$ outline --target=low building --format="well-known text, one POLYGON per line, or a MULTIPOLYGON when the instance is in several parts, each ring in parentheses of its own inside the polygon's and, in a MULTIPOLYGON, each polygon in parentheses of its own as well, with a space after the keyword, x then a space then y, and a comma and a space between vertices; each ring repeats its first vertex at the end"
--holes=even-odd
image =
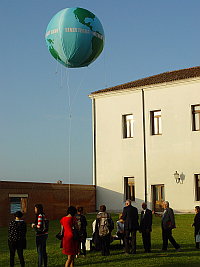
MULTIPOLYGON (((0 216, 0 227, 8 225, 10 221, 14 219, 14 214, 17 210, 21 210, 24 214, 23 219, 28 223, 35 222, 35 217, 34 208, 35 204, 42 204, 46 215, 48 220, 60 219, 66 215, 67 210, 69 206, 69 185, 60 183, 43 183, 21 182, 16 182, 0 181, 0 212, 3 216, 0 216)), ((83 205, 85 213, 91 212, 95 212, 95 186, 91 185, 84 185, 70 184, 70 205, 76 206, 77 205, 83 205)))
POLYGON ((134 206, 140 209, 143 201, 147 202, 150 209, 161 212, 163 200, 168 200, 172 208, 177 212, 192 212, 196 205, 200 205, 200 159, 199 155, 200 147, 200 66, 186 69, 168 72, 94 92, 89 96, 92 100, 93 114, 93 183, 96 187, 96 196, 97 210, 101 204, 105 204, 108 210, 121 211, 125 204, 126 199, 131 199, 134 206))

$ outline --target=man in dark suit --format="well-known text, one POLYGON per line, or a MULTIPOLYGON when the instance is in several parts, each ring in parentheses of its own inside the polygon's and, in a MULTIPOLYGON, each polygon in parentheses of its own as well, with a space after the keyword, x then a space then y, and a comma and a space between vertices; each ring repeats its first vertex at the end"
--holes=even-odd
POLYGON ((167 250, 168 243, 168 239, 177 251, 178 253, 181 249, 181 247, 177 244, 175 240, 172 236, 172 229, 175 228, 175 221, 173 209, 172 210, 169 206, 169 202, 168 201, 164 201, 163 204, 164 212, 162 218, 162 229, 163 245, 162 250, 167 250))
POLYGON ((141 204, 142 208, 140 224, 140 231, 142 234, 144 248, 146 253, 150 253, 151 251, 151 237, 150 233, 152 230, 152 211, 147 208, 147 204, 145 202, 141 204))
POLYGON ((138 212, 137 208, 132 206, 130 200, 126 200, 126 207, 124 207, 123 211, 122 220, 124 220, 124 234, 125 250, 126 250, 125 254, 130 254, 129 240, 129 236, 131 232, 131 238, 132 248, 131 253, 134 254, 136 253, 136 231, 139 230, 138 216, 138 212))
POLYGON ((199 244, 200 243, 196 242, 196 235, 199 233, 200 229, 200 207, 198 206, 196 206, 195 209, 196 215, 194 219, 194 223, 190 226, 194 226, 195 228, 195 234, 194 232, 195 239, 196 249, 199 249, 199 244))

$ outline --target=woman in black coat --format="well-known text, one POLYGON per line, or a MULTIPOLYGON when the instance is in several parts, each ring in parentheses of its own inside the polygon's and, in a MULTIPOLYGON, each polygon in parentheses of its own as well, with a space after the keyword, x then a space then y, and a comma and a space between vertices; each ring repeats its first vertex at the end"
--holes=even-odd
POLYGON ((76 259, 81 253, 81 244, 82 246, 83 254, 83 258, 87 257, 86 256, 86 248, 85 246, 87 235, 86 229, 87 223, 86 217, 83 214, 83 207, 78 205, 76 206, 77 212, 77 213, 76 217, 78 222, 79 234, 79 238, 77 242, 78 251, 78 255, 76 255, 76 259))
POLYGON ((10 266, 13 267, 14 265, 14 259, 16 249, 17 251, 21 266, 24 267, 25 265, 23 254, 23 249, 27 248, 26 247, 26 229, 27 231, 26 222, 20 219, 23 215, 24 214, 20 211, 17 211, 14 215, 15 216, 15 220, 11 221, 9 226, 8 235, 8 243, 10 251, 10 266))
POLYGON ((196 215, 194 219, 194 223, 190 226, 194 226, 195 228, 195 237, 196 249, 199 249, 199 243, 196 242, 196 236, 200 230, 200 214, 199 210, 200 212, 200 207, 198 206, 196 206, 195 209, 196 215))

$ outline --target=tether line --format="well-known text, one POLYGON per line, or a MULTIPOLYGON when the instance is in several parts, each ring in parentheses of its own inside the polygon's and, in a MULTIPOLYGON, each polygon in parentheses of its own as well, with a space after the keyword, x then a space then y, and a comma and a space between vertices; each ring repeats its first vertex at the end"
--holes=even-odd
POLYGON ((69 208, 70 206, 70 195, 71 191, 70 193, 71 189, 70 187, 71 183, 71 108, 70 108, 69 123, 69 208))
POLYGON ((87 67, 84 73, 78 88, 75 94, 73 101, 71 102, 70 90, 69 81, 69 72, 67 67, 66 71, 67 81, 68 94, 69 102, 69 207, 71 203, 70 199, 71 195, 71 128, 72 114, 71 116, 72 112, 72 106, 74 102, 80 88, 83 80, 85 76, 87 69, 87 67))

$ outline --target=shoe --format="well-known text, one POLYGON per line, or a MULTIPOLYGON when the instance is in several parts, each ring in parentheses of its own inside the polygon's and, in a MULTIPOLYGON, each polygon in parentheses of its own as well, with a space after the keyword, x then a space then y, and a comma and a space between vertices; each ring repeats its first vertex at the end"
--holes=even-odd
POLYGON ((180 247, 175 251, 180 252, 181 251, 181 247, 180 247))
POLYGON ((83 255, 83 258, 86 258, 86 255, 83 255))
POLYGON ((122 253, 125 255, 129 255, 131 253, 126 252, 122 253))

